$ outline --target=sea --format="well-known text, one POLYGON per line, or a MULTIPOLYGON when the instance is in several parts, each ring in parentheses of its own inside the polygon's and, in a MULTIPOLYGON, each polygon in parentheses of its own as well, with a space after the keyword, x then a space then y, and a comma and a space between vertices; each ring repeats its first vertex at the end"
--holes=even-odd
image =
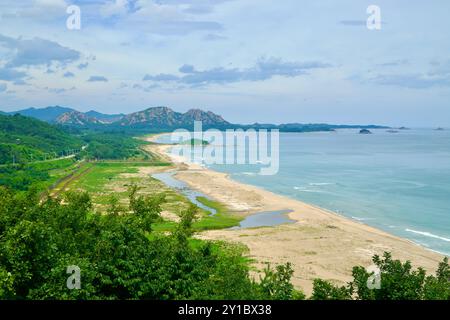
MULTIPOLYGON (((372 134, 359 134, 359 130, 344 129, 331 132, 291 133, 280 133, 279 146, 279 169, 276 175, 259 175, 260 165, 207 165, 210 169, 227 173, 234 180, 255 186, 336 212, 338 214, 410 240, 431 250, 450 256, 450 130, 412 129, 389 132, 385 129, 371 129, 372 134)), ((167 142, 167 136, 161 136, 159 142, 167 142)))

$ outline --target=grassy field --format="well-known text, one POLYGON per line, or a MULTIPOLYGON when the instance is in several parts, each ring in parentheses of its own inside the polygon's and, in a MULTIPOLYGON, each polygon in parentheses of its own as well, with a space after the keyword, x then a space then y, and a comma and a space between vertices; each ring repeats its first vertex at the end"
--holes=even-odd
POLYGON ((217 229, 221 229, 234 227, 239 225, 243 218, 229 211, 226 206, 216 201, 203 197, 197 197, 197 200, 204 205, 214 209, 218 212, 214 215, 206 214, 199 220, 194 223, 194 229, 199 231, 204 230, 217 229))
MULTIPOLYGON (((196 221, 193 223, 193 227, 194 231, 198 232, 203 231, 229 228, 240 225, 238 224, 243 218, 238 215, 229 211, 224 205, 216 201, 211 200, 203 197, 197 197, 198 201, 207 206, 216 210, 218 212, 214 215, 211 215, 210 212, 206 211, 201 208, 198 208, 198 213, 196 221)), ((155 224, 154 229, 156 231, 173 231, 177 224, 173 221, 166 221, 168 220, 155 224)), ((180 195, 180 197, 185 198, 180 195)))
POLYGON ((97 162, 88 164, 90 170, 76 177, 64 188, 69 191, 75 191, 80 190, 89 192, 92 197, 94 205, 101 207, 107 204, 112 195, 118 198, 120 202, 125 203, 128 199, 128 188, 134 184, 138 186, 140 194, 155 194, 165 192, 164 187, 156 180, 150 177, 150 171, 156 171, 164 164, 157 165, 147 162, 108 161, 110 162, 97 162))
POLYGON ((32 186, 41 191, 54 187, 58 182, 60 180, 77 170, 80 163, 71 158, 66 158, 57 160, 5 166, 0 166, 0 185, 8 187, 15 190, 26 190, 32 186))
MULTIPOLYGON (((155 195, 164 194, 166 201, 163 205, 163 219, 154 225, 154 230, 162 232, 171 231, 175 228, 177 217, 190 206, 190 201, 183 195, 168 187, 158 180, 151 177, 152 173, 159 172, 170 164, 162 162, 107 161, 86 163, 78 168, 71 178, 62 182, 54 189, 57 193, 64 191, 87 191, 91 195, 94 206, 99 212, 104 212, 113 195, 118 199, 120 204, 124 206, 128 205, 129 186, 137 185, 139 189, 138 194, 149 195, 155 195)), ((194 229, 198 231, 227 228, 239 225, 241 218, 227 209, 223 204, 199 196, 197 200, 203 204, 216 210, 217 214, 213 215, 198 207, 198 217, 194 224, 194 229)))

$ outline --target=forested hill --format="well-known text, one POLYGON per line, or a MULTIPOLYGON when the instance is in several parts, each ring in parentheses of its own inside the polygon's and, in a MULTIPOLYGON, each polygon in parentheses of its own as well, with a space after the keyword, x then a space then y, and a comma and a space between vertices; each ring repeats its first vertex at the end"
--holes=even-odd
POLYGON ((16 162, 24 162, 38 160, 42 160, 48 157, 54 157, 66 154, 69 150, 80 149, 83 144, 81 139, 73 136, 54 126, 42 121, 32 118, 16 114, 12 116, 4 115, 0 115, 0 164, 16 162))

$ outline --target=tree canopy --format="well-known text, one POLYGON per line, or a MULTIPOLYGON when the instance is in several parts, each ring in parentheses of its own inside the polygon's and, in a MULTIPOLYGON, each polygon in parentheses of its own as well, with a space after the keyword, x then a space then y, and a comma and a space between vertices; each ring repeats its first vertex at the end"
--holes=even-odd
MULTIPOLYGON (((135 186, 129 189, 129 206, 125 207, 112 198, 106 212, 95 212, 88 193, 68 193, 60 198, 42 197, 35 191, 15 192, 0 186, 0 299, 279 299, 304 299, 305 295, 293 287, 291 280, 293 270, 290 263, 273 268, 267 267, 257 281, 251 277, 249 264, 239 247, 221 242, 202 241, 193 238, 192 223, 196 216, 197 207, 192 206, 182 213, 177 228, 170 235, 152 232, 152 225, 160 219, 161 205, 165 200, 161 195, 139 195, 135 186), (78 266, 81 272, 81 289, 68 290, 66 283, 68 277, 67 270, 68 266, 78 266)), ((388 252, 383 257, 375 256, 372 261, 381 269, 381 289, 367 289, 367 280, 372 275, 362 267, 354 267, 353 272, 353 281, 345 286, 338 287, 325 280, 315 280, 311 299, 360 299, 364 300, 407 299, 450 299, 450 270, 447 258, 441 263, 435 275, 427 275, 423 269, 413 270, 410 263, 393 260, 388 252)))

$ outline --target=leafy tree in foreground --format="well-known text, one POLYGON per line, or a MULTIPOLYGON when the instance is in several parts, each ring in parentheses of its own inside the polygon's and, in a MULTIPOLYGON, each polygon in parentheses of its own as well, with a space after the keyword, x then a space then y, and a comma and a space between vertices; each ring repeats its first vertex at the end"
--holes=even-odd
POLYGON ((450 268, 447 257, 440 263, 435 275, 426 275, 426 271, 422 268, 414 269, 409 261, 403 263, 399 260, 394 260, 389 252, 385 252, 382 257, 375 255, 373 261, 380 271, 380 283, 378 289, 372 289, 367 285, 368 281, 374 274, 367 271, 364 267, 358 266, 353 268, 353 281, 346 286, 338 287, 327 281, 316 279, 314 285, 312 299, 321 300, 334 299, 338 300, 345 299, 372 300, 450 300, 450 268))
POLYGON ((112 199, 106 214, 94 213, 89 195, 85 193, 69 193, 60 199, 47 198, 42 201, 36 192, 18 193, 0 187, 0 295, 0 299, 229 299, 288 298, 292 288, 289 284, 292 272, 280 269, 263 281, 278 290, 266 292, 249 275, 249 268, 239 249, 230 245, 201 241, 192 246, 192 221, 195 216, 195 206, 183 213, 177 230, 171 235, 156 234, 151 231, 152 223, 158 219, 164 197, 157 196, 140 196, 134 186, 130 191, 130 206, 126 209, 121 207, 116 200, 112 199), (67 267, 74 265, 81 269, 81 290, 69 290, 66 285, 68 276, 67 267))
MULTIPOLYGON (((303 299, 304 295, 293 287, 291 281, 293 270, 290 264, 265 269, 259 281, 254 281, 250 274, 249 264, 239 247, 224 243, 203 241, 193 238, 192 223, 196 216, 196 207, 192 206, 181 215, 179 224, 172 234, 157 233, 152 230, 152 226, 159 218, 164 197, 158 195, 148 196, 138 195, 136 186, 130 189, 130 203, 128 208, 122 207, 114 197, 105 213, 95 213, 88 193, 67 193, 61 198, 41 198, 37 191, 15 192, 0 186, 0 299, 268 299, 303 299), (68 290, 67 285, 68 276, 67 271, 69 266, 78 266, 81 271, 81 289, 68 290)), ((371 290, 367 288, 367 281, 371 274, 361 267, 353 268, 353 281, 346 286, 338 287, 327 281, 315 279, 312 299, 446 299, 450 299, 450 269, 447 258, 441 263, 435 275, 427 275, 423 269, 413 270, 410 263, 393 260, 388 252, 382 257, 374 256, 373 261, 381 271, 381 290, 371 290)))
POLYGON ((315 279, 313 283, 313 293, 311 299, 316 300, 351 300, 351 290, 344 286, 338 287, 327 281, 319 279, 315 279))
POLYGON ((303 300, 305 297, 303 293, 294 289, 294 287, 291 282, 291 280, 293 273, 292 265, 289 262, 285 265, 280 265, 276 266, 275 270, 271 269, 269 265, 264 269, 264 275, 260 279, 260 283, 259 285, 261 294, 261 298, 265 299, 282 300, 303 300))

